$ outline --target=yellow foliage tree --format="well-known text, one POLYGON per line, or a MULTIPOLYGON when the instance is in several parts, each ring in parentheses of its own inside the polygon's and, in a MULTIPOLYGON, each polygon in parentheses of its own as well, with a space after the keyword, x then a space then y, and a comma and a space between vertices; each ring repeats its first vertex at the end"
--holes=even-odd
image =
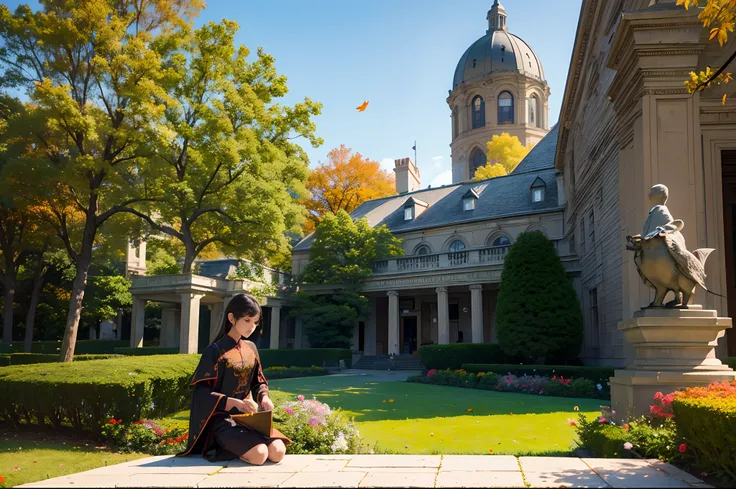
MULTIPOLYGON (((733 32, 736 21, 736 0, 677 0, 677 5, 683 5, 688 11, 691 6, 702 9, 697 17, 702 21, 705 28, 709 28, 709 40, 717 39, 721 47, 728 41, 728 32, 733 32)), ((690 93, 701 91, 713 84, 718 85, 730 82, 732 78, 732 73, 723 71, 736 57, 736 51, 730 57, 721 67, 714 71, 710 66, 703 71, 690 73, 690 79, 686 80, 684 83, 690 93)), ((723 94, 722 105, 726 103, 727 95, 723 94)))
POLYGON ((523 146, 517 137, 504 132, 500 135, 494 135, 491 141, 487 141, 487 164, 477 169, 472 180, 477 181, 506 175, 512 172, 523 158, 527 155, 532 146, 523 146))
POLYGON ((336 214, 340 209, 350 213, 365 201, 371 200, 396 194, 394 180, 394 176, 381 168, 378 162, 365 157, 343 145, 328 152, 328 162, 311 171, 307 183, 307 188, 312 196, 302 201, 308 211, 308 218, 303 226, 306 234, 313 232, 316 226, 327 213, 336 214))

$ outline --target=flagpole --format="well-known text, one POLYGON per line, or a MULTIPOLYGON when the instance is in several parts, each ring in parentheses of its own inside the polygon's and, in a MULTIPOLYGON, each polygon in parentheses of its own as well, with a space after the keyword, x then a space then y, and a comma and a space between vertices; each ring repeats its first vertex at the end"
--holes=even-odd
POLYGON ((417 165, 417 158, 416 143, 416 139, 413 147, 415 155, 415 158, 414 163, 416 167, 417 165))

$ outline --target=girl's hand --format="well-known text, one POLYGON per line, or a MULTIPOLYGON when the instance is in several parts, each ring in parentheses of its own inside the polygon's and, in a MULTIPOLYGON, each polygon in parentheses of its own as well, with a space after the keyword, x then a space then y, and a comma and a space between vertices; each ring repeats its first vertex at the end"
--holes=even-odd
POLYGON ((258 411, 258 405, 251 399, 245 399, 243 400, 239 400, 235 407, 239 410, 244 413, 254 413, 258 411))
POLYGON ((265 395, 261 400, 261 406, 264 411, 272 411, 274 408, 274 404, 268 395, 265 395))

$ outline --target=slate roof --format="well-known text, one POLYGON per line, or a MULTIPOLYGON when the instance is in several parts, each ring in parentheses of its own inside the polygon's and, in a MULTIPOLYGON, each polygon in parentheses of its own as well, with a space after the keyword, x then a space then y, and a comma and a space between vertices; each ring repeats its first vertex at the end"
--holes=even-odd
MULTIPOLYGON (((558 172, 554 167, 554 158, 557 140, 557 125, 532 150, 510 175, 477 182, 468 182, 417 191, 365 202, 350 214, 355 219, 366 218, 371 227, 385 224, 392 233, 400 233, 428 228, 437 228, 455 224, 529 214, 559 209, 556 177, 558 172), (426 202, 429 206, 419 215, 411 221, 404 221, 404 205, 410 197, 426 202), (532 203, 531 185, 539 178, 546 186, 543 202, 532 203), (474 210, 463 211, 463 198, 471 189, 478 194, 474 210)), ((310 234, 294 247, 292 251, 304 251, 310 248, 314 235, 310 234)))
POLYGON ((511 174, 515 174, 554 168, 554 158, 557 144, 559 124, 555 124, 548 134, 541 140, 536 145, 519 164, 511 174))

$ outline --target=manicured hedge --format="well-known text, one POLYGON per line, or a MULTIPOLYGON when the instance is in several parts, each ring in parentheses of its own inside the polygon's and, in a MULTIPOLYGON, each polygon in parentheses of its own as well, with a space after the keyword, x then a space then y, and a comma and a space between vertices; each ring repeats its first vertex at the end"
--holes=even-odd
POLYGON ((329 373, 325 368, 313 366, 307 367, 282 367, 279 366, 275 367, 270 367, 264 368, 264 375, 269 380, 305 377, 326 375, 329 373))
MULTIPOLYGON (((75 346, 75 355, 88 354, 113 354, 115 348, 129 346, 129 341, 125 340, 78 340, 75 346)), ((62 343, 62 340, 56 341, 36 341, 31 344, 31 353, 59 354, 62 343)), ((0 353, 20 353, 24 351, 24 343, 21 341, 7 344, 0 344, 0 353)))
MULTIPOLYGON (((51 363, 59 361, 60 355, 56 354, 26 353, 13 353, 0 355, 0 366, 19 365, 24 365, 42 363, 51 363)), ((121 355, 109 354, 83 354, 83 355, 74 355, 74 361, 80 361, 99 360, 119 357, 121 355)))
POLYGON ((735 369, 736 369, 736 356, 732 357, 728 357, 725 362, 730 368, 735 369))
POLYGON ((307 349, 259 349, 259 355, 264 367, 280 366, 287 367, 309 367, 313 365, 319 367, 323 366, 323 362, 327 361, 328 365, 337 364, 340 360, 344 360, 346 368, 352 368, 352 353, 350 349, 330 348, 309 348, 307 349))
POLYGON ((678 432, 687 442, 689 452, 694 459, 696 465, 709 473, 724 476, 736 482, 736 382, 730 385, 726 382, 719 384, 713 384, 707 388, 691 388, 677 394, 671 403, 678 432))
POLYGON ((179 354, 179 347, 168 347, 164 348, 160 347, 143 347, 139 348, 127 347, 119 347, 114 349, 115 353, 117 354, 129 356, 145 356, 152 355, 175 354, 179 354))
POLYGON ((420 346, 418 352, 421 363, 427 369, 445 370, 446 369, 460 369, 464 363, 503 363, 507 361, 507 357, 497 343, 458 343, 460 344, 436 345, 428 345, 420 346))
POLYGON ((481 372, 491 372, 503 375, 510 374, 517 375, 535 375, 552 377, 553 376, 562 376, 566 378, 584 378, 605 385, 614 374, 614 368, 577 366, 533 365, 486 364, 463 363, 462 368, 468 372, 476 373, 481 372))
POLYGON ((11 366, 0 369, 0 420, 12 423, 24 421, 28 423, 50 424, 57 428, 67 424, 76 429, 97 433, 103 423, 111 417, 127 420, 162 416, 187 408, 190 398, 189 382, 199 359, 198 355, 166 355, 164 356, 130 357, 80 362, 11 366))

